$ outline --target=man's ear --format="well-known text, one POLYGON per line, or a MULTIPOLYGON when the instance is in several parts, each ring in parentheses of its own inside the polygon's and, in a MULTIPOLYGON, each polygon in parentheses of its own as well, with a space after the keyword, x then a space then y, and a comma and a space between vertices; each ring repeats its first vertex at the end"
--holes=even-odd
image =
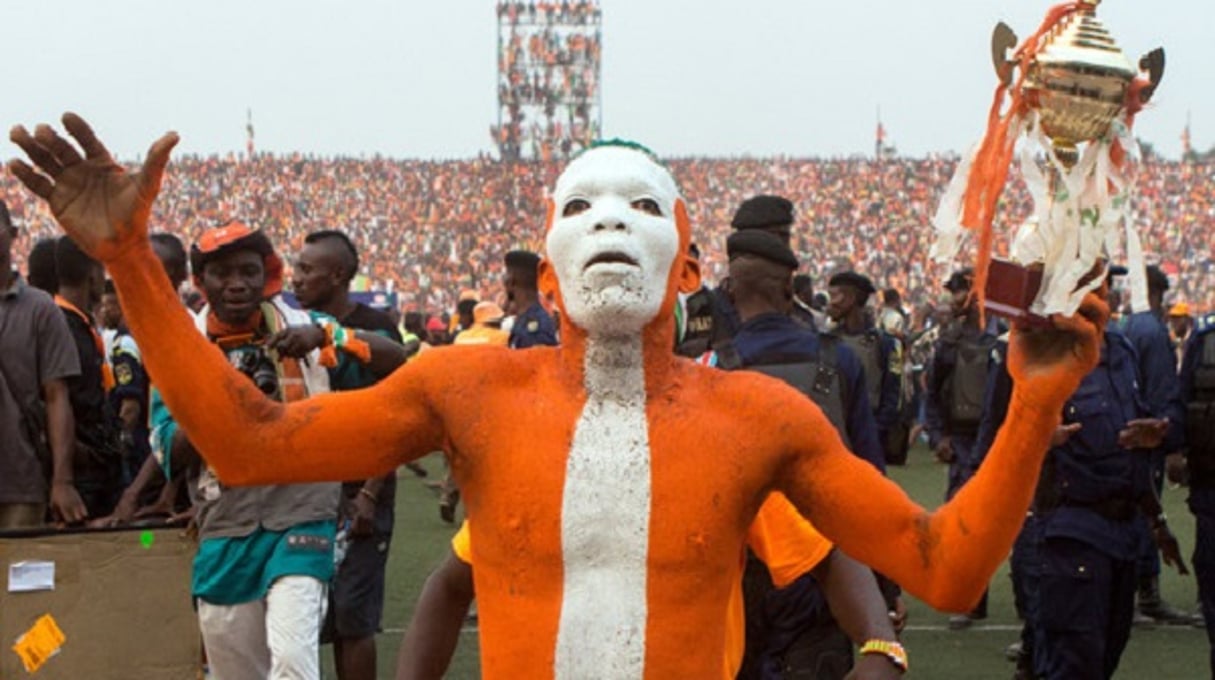
POLYGON ((689 255, 684 254, 683 259, 679 282, 679 292, 686 294, 693 294, 701 288, 701 279, 700 266, 698 261, 689 255))
POLYGON ((696 292, 701 286, 701 276, 699 263, 687 253, 688 244, 691 240, 691 234, 690 219, 687 211, 686 204, 682 198, 678 198, 675 203, 674 210, 675 222, 683 254, 683 260, 680 272, 679 287, 679 292, 689 294, 696 292))

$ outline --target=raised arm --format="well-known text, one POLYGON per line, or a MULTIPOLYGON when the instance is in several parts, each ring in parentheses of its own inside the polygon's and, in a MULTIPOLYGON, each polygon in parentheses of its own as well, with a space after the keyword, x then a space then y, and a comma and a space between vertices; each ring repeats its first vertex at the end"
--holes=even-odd
POLYGON ((884 573, 935 608, 953 611, 967 611, 978 601, 992 574, 1008 553, 1031 500, 1041 465, 1066 400, 1098 360, 1100 331, 1108 313, 1103 303, 1091 296, 1077 318, 1055 319, 1056 330, 1013 332, 1008 364, 1015 383, 1006 418, 979 473, 948 503, 932 513, 915 504, 895 485, 849 454, 816 409, 785 408, 794 420, 782 434, 796 449, 779 478, 784 482, 784 492, 807 518, 846 553, 884 573))
POLYGON ((143 354, 148 374, 189 439, 225 482, 235 484, 354 479, 379 476, 396 465, 442 447, 442 423, 428 401, 427 376, 436 374, 425 357, 368 390, 324 395, 287 405, 270 400, 227 362, 220 352, 199 333, 173 290, 147 239, 147 222, 177 135, 168 133, 150 147, 145 165, 134 173, 119 167, 82 118, 66 113, 62 122, 84 151, 84 156, 46 125, 38 126, 33 136, 19 126, 10 135, 42 172, 17 159, 9 163, 10 170, 33 192, 47 201, 58 223, 80 246, 105 263, 115 283, 128 325, 143 354))

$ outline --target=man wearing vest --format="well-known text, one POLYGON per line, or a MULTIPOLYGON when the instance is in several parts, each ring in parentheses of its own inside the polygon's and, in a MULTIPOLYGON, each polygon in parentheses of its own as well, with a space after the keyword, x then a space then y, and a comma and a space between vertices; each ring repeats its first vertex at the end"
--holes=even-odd
POLYGON ((895 340, 873 326, 865 314, 866 302, 876 290, 869 278, 854 271, 844 271, 830 277, 828 315, 835 324, 834 332, 856 355, 862 364, 868 400, 876 421, 879 435, 888 462, 898 458, 898 454, 905 442, 891 441, 898 438, 902 364, 902 357, 895 340))
MULTIPOLYGON (((201 470, 194 491, 200 542, 193 566, 192 594, 196 600, 202 636, 212 676, 224 680, 319 680, 319 635, 326 608, 328 584, 334 575, 334 542, 341 485, 337 483, 226 487, 209 468, 201 470)), ((307 314, 288 307, 281 299, 282 264, 265 235, 236 222, 205 232, 189 254, 196 283, 209 302, 197 319, 198 328, 265 393, 286 402, 329 391, 329 377, 315 350, 304 360, 289 358, 268 347, 269 338, 287 327, 312 324, 307 314)), ((199 456, 158 399, 153 401, 152 428, 161 439, 166 473, 199 456)))
MULTIPOLYGON (((800 390, 818 404, 854 453, 884 472, 884 459, 864 387, 860 364, 853 353, 834 337, 821 335, 791 319, 792 277, 799 263, 787 245, 774 235, 755 229, 735 231, 726 242, 731 271, 727 294, 742 323, 733 340, 716 348, 716 365, 727 370, 743 368, 773 376, 800 390)), ((852 666, 852 644, 833 618, 821 588, 809 574, 776 591, 763 564, 750 555, 744 578, 748 623, 747 650, 741 677, 768 678, 781 677, 776 671, 785 668, 786 677, 800 677, 797 671, 824 680, 843 677, 852 666)), ((889 589, 885 594, 888 608, 896 610, 897 590, 889 589)))
MULTIPOLYGON (((933 349, 927 372, 927 388, 925 394, 925 429, 937 458, 949 465, 946 499, 951 498, 977 472, 979 461, 975 448, 975 439, 981 419, 989 366, 997 340, 997 336, 980 326, 977 300, 970 295, 973 273, 968 269, 953 273, 944 287, 951 295, 952 322, 941 330, 933 349)), ((950 627, 955 629, 968 627, 973 619, 986 619, 986 595, 968 615, 950 616, 950 627)))
POLYGON ((1198 318, 1196 325, 1186 341, 1180 374, 1181 392, 1186 405, 1185 429, 1186 443, 1186 458, 1190 487, 1189 506, 1196 519, 1196 542, 1193 557, 1201 607, 1208 638, 1211 674, 1215 675, 1215 312, 1198 318))
MULTIPOLYGON (((1177 373, 1177 359, 1165 320, 1163 298, 1169 287, 1168 277, 1155 265, 1146 267, 1149 309, 1132 313, 1125 320, 1123 332, 1135 348, 1139 367, 1141 395, 1152 417, 1169 420, 1168 430, 1161 447, 1149 454, 1151 480, 1158 496, 1163 491, 1164 459, 1166 455, 1180 451, 1184 445, 1184 410, 1177 373)), ((1139 614, 1161 623, 1176 625, 1190 625, 1192 619, 1190 615, 1171 606, 1162 598, 1159 588, 1160 560, 1152 540, 1149 524, 1145 520, 1140 522, 1140 550, 1137 565, 1137 598, 1139 614)), ((1125 267, 1118 267, 1123 274, 1125 267)))

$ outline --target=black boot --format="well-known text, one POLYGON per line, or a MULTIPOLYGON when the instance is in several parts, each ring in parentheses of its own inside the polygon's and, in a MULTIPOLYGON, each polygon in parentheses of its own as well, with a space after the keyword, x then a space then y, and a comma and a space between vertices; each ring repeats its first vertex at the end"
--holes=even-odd
POLYGON ((1163 600, 1159 591, 1158 576, 1140 578, 1137 596, 1139 613, 1154 620, 1159 623, 1170 625, 1192 625, 1193 620, 1191 615, 1173 607, 1163 600))

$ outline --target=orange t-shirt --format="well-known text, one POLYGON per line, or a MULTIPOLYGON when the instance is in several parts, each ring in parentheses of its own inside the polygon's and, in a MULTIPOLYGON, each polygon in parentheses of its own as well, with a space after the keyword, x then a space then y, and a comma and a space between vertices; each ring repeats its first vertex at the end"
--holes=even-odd
MULTIPOLYGON (((783 588, 818 565, 832 550, 833 545, 799 514, 789 500, 781 493, 773 493, 765 500, 748 531, 747 544, 767 566, 776 587, 783 588)), ((745 646, 745 612, 741 581, 734 583, 727 603, 723 679, 734 680, 741 665, 745 646)), ((455 557, 472 566, 471 541, 468 523, 466 519, 450 543, 455 557)), ((740 559, 745 560, 745 554, 741 554, 740 559)))

